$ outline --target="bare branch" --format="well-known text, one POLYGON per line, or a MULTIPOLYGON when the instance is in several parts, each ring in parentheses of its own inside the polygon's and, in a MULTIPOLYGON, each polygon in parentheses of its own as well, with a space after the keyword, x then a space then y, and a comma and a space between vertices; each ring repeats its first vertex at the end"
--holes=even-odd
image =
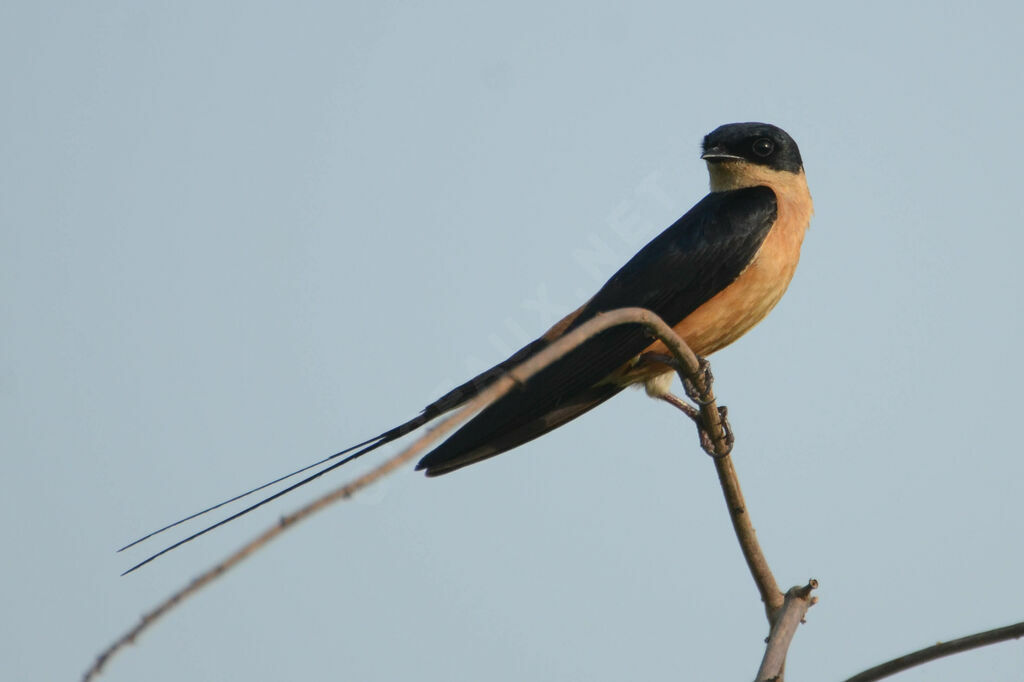
MULTIPOLYGON (((784 597, 773 575, 756 535, 730 454, 732 449, 732 433, 727 427, 726 409, 717 406, 712 387, 713 377, 706 362, 701 360, 695 372, 691 364, 684 365, 674 364, 682 380, 689 383, 694 392, 693 396, 699 407, 699 419, 694 413, 694 408, 675 396, 669 395, 662 399, 681 410, 698 424, 705 449, 712 457, 737 539, 746 562, 765 606, 767 616, 770 626, 775 621, 774 615, 783 605, 784 597)), ((676 335, 674 345, 662 339, 675 355, 684 349, 689 350, 676 335)), ((653 361, 664 362, 665 358, 651 357, 653 361)))
POLYGON ((611 327, 627 324, 641 324, 655 337, 661 340, 672 350, 675 361, 690 374, 696 374, 701 366, 695 354, 685 345, 668 325, 652 312, 641 308, 624 308, 601 314, 560 338, 543 350, 506 373, 457 412, 428 431, 407 448, 365 474, 317 499, 293 513, 283 517, 274 525, 219 563, 197 577, 144 615, 139 622, 101 653, 83 677, 83 682, 94 679, 114 655, 132 642, 166 613, 267 544, 293 525, 336 501, 347 498, 409 461, 429 446, 481 409, 574 349, 588 339, 611 327))
POLYGON ((781 679, 789 646, 798 626, 802 623, 807 610, 816 602, 816 598, 811 596, 812 590, 817 589, 818 583, 812 578, 807 585, 793 587, 785 595, 783 606, 776 612, 764 657, 755 682, 773 682, 781 679))
MULTIPOLYGON (((350 496, 408 461, 422 448, 418 441, 411 446, 355 480, 327 494, 292 514, 280 518, 277 523, 237 550, 224 560, 195 578, 184 587, 174 593, 149 612, 145 613, 137 624, 125 633, 99 655, 92 666, 83 676, 83 682, 94 679, 114 655, 121 649, 134 642, 139 635, 172 609, 238 564, 294 524, 333 502, 350 496)), ((458 413, 449 419, 453 420, 462 413, 458 413)))
MULTIPOLYGON (((793 588, 784 596, 781 591, 758 541, 731 457, 733 438, 726 417, 726 408, 717 406, 712 387, 713 379, 708 362, 702 359, 696 372, 691 365, 670 363, 676 368, 690 396, 699 405, 699 411, 677 397, 670 395, 661 398, 681 410, 697 423, 703 448, 712 457, 737 539, 744 557, 764 604, 770 630, 767 649, 756 680, 763 681, 782 682, 786 653, 797 626, 808 609, 816 600, 810 597, 810 591, 818 586, 812 579, 807 586, 793 588)), ((675 346, 665 342, 675 356, 683 344, 677 336, 675 346)), ((665 358, 651 357, 654 362, 665 362, 665 358)))
POLYGON ((869 669, 849 678, 844 682, 873 682, 925 663, 953 654, 1008 640, 1021 638, 1024 634, 1024 622, 967 636, 947 642, 942 642, 905 655, 869 669))

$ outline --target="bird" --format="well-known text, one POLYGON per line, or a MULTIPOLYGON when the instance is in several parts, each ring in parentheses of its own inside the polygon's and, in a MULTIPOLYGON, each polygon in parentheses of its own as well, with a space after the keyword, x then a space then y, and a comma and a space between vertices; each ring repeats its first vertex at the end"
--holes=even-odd
MULTIPOLYGON (((177 525, 332 460, 342 459, 147 558, 124 572, 128 574, 156 558, 422 426, 473 398, 504 374, 598 314, 623 307, 644 307, 664 319, 698 356, 705 357, 737 340, 762 320, 782 298, 796 270, 813 207, 799 148, 789 133, 771 123, 743 122, 720 125, 703 138, 700 155, 709 173, 710 193, 640 250, 586 302, 508 358, 430 403, 416 416, 376 436, 284 476, 177 521, 124 546, 123 550, 177 525)), ((638 325, 621 325, 594 336, 482 410, 419 461, 415 468, 429 477, 444 475, 514 449, 571 421, 617 395, 628 386, 641 385, 652 398, 668 397, 675 370, 668 362, 669 350, 638 325)))

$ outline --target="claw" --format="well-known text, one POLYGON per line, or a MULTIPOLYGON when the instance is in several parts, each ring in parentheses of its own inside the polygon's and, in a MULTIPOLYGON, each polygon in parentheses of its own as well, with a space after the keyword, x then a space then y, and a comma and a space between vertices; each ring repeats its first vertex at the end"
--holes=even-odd
POLYGON ((731 454, 735 441, 735 435, 728 418, 728 409, 725 405, 718 408, 723 429, 723 439, 725 446, 725 451, 721 456, 727 456, 731 454))
POLYGON ((732 452, 735 441, 735 436, 727 416, 728 410, 726 406, 719 406, 718 410, 723 431, 724 452, 720 452, 715 448, 715 444, 707 430, 702 424, 699 428, 702 449, 712 458, 719 459, 729 456, 732 452))
MULTIPOLYGON (((731 454, 736 439, 728 418, 728 409, 724 406, 717 407, 722 429, 722 436, 720 441, 722 448, 721 453, 716 447, 716 443, 704 422, 701 411, 670 393, 656 397, 672 405, 683 412, 694 421, 697 427, 701 447, 711 458, 720 459, 731 454)), ((714 403, 711 388, 714 380, 709 363, 705 358, 700 357, 700 367, 696 382, 684 378, 683 385, 687 396, 701 407, 705 407, 714 403)))
POLYGON ((714 380, 710 365, 706 358, 699 357, 700 368, 699 371, 700 377, 696 383, 688 379, 684 380, 684 389, 688 397, 699 405, 704 406, 709 405, 713 400, 707 397, 711 390, 714 380))

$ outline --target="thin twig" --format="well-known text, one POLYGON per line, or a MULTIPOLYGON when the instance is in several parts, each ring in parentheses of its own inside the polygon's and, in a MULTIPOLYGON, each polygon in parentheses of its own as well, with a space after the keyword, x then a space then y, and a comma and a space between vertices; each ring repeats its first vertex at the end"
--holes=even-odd
MULTIPOLYGON (((662 398, 697 421, 710 442, 709 453, 712 457, 734 529, 742 552, 765 607, 769 625, 773 626, 776 612, 783 606, 784 598, 757 539, 754 529, 731 457, 732 441, 724 421, 724 409, 717 406, 712 386, 713 378, 705 362, 698 362, 696 369, 690 362, 685 365, 671 363, 684 381, 689 380, 698 395, 699 419, 694 418, 694 408, 677 397, 670 395, 662 398)), ((690 351, 678 336, 674 335, 673 343, 661 339, 677 359, 684 350, 690 351)), ((651 360, 664 362, 664 358, 652 356, 651 360)))
POLYGON ((873 682, 942 657, 980 647, 1024 636, 1024 621, 1015 624, 982 632, 946 642, 942 642, 905 655, 869 669, 849 678, 844 682, 873 682))
POLYGON ((783 606, 775 613, 775 620, 772 626, 765 653, 755 682, 771 682, 782 679, 785 662, 790 644, 798 626, 802 623, 807 611, 817 600, 810 594, 819 584, 812 578, 807 585, 793 587, 786 593, 783 606))
POLYGON ((765 607, 769 622, 773 622, 775 612, 783 606, 784 597, 761 549, 746 504, 731 457, 726 456, 713 460, 740 547, 765 607))
POLYGON ((560 338, 534 356, 507 372, 458 411, 424 434, 406 449, 349 483, 326 494, 287 516, 233 553, 224 560, 200 575, 144 615, 140 621, 101 653, 83 676, 83 682, 88 682, 96 677, 115 654, 132 642, 166 613, 267 544, 293 525, 338 500, 347 498, 407 462, 480 409, 493 402, 590 338, 611 327, 627 324, 640 324, 669 347, 679 365, 695 375, 701 368, 696 356, 663 320, 650 311, 640 308, 624 308, 601 314, 560 338))
MULTIPOLYGON (((83 682, 94 679, 114 655, 122 648, 133 643, 137 637, 173 608, 228 571, 294 524, 333 502, 350 496, 413 458, 418 451, 417 442, 372 470, 293 513, 280 518, 279 521, 210 569, 199 575, 184 587, 174 593, 149 612, 145 613, 137 624, 125 633, 99 655, 92 666, 83 676, 83 682)), ((458 413, 449 419, 453 420, 462 413, 458 413)))
MULTIPOLYGON (((782 682, 786 654, 795 629, 814 600, 806 597, 817 584, 813 579, 806 588, 793 588, 784 596, 781 591, 758 541, 731 457, 732 435, 725 422, 726 409, 717 406, 712 386, 713 378, 706 361, 701 361, 697 372, 691 367, 669 362, 676 369, 684 383, 688 382, 699 408, 699 415, 695 415, 695 408, 677 397, 670 395, 661 398, 685 413, 698 424, 703 445, 713 461, 740 548, 764 604, 769 626, 768 646, 757 679, 782 682), (799 611, 799 617, 791 623, 788 615, 799 611), (800 598, 801 591, 806 589, 806 593, 800 598)), ((675 356, 679 349, 666 342, 675 356)), ((654 362, 664 362, 665 358, 651 357, 654 362)))

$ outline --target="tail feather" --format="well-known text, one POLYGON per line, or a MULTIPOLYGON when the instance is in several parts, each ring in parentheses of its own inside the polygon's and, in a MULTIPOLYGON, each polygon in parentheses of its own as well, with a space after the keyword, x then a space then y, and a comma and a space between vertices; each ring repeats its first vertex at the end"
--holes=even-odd
POLYGON ((253 493, 343 455, 351 453, 339 461, 231 515, 198 531, 146 558, 121 574, 127 575, 165 554, 282 496, 317 479, 325 474, 405 435, 429 422, 439 414, 432 410, 426 410, 418 416, 373 438, 348 448, 310 465, 201 511, 191 515, 148 534, 124 547, 119 552, 173 527, 253 493))
POLYGON ((180 519, 151 532, 129 543, 116 551, 121 552, 128 549, 170 529, 236 501, 292 477, 316 467, 359 448, 379 440, 383 436, 379 436, 354 445, 341 451, 263 484, 180 519))
MULTIPOLYGON (((542 337, 527 345, 502 362, 452 390, 426 407, 419 415, 375 437, 352 446, 313 463, 164 526, 122 547, 119 551, 125 550, 168 530, 264 489, 339 458, 344 458, 237 512, 190 535, 152 555, 128 569, 122 575, 131 573, 161 556, 282 496, 342 466, 423 426, 442 414, 458 407, 473 398, 509 369, 524 361, 547 345, 549 341, 542 337)), ((552 425, 530 437, 519 441, 524 442, 556 426, 552 425)))
POLYGON ((424 470, 427 477, 436 477, 502 453, 543 435, 552 430, 580 416, 619 393, 624 387, 614 384, 602 384, 591 388, 567 401, 554 407, 542 415, 524 423, 518 423, 514 420, 504 421, 496 428, 489 425, 501 419, 502 401, 498 401, 485 411, 494 409, 489 415, 479 414, 485 418, 476 424, 484 428, 474 428, 475 418, 439 446, 422 458, 416 466, 416 470, 424 470))

